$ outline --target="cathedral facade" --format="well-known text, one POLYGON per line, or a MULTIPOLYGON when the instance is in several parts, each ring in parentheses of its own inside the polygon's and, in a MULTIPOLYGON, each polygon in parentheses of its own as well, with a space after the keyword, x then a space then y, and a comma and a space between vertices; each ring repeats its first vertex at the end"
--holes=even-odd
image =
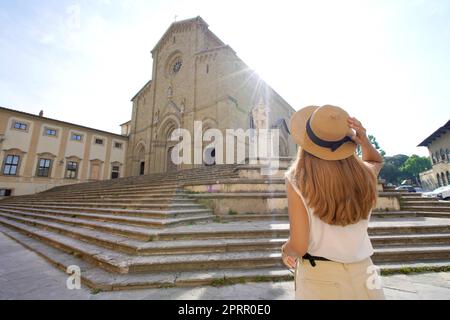
MULTIPOLYGON (((293 156, 296 152, 296 146, 289 134, 288 123, 295 110, 239 58, 231 47, 223 43, 208 27, 207 23, 200 17, 196 18, 173 23, 152 50, 153 67, 151 80, 132 98, 132 118, 128 124, 129 139, 126 158, 126 176, 132 176, 165 172, 185 168, 191 168, 195 164, 184 164, 177 166, 172 162, 170 154, 177 142, 170 139, 172 132, 178 128, 187 129, 194 136, 194 123, 201 120, 203 133, 208 129, 218 129, 225 135, 225 129, 242 129, 257 128, 262 119, 266 121, 268 128, 279 129, 279 156, 293 156)), ((215 156, 215 150, 202 149, 205 158, 215 156)))

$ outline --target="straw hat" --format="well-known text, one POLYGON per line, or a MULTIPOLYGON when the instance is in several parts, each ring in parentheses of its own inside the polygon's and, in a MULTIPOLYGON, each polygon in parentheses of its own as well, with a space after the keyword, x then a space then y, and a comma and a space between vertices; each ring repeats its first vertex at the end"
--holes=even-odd
POLYGON ((356 150, 356 145, 351 138, 355 133, 348 125, 347 121, 349 117, 348 113, 340 107, 326 105, 321 107, 315 106, 306 107, 298 111, 292 116, 290 124, 292 137, 297 144, 311 154, 319 158, 326 160, 340 160, 345 159, 353 155, 356 150))

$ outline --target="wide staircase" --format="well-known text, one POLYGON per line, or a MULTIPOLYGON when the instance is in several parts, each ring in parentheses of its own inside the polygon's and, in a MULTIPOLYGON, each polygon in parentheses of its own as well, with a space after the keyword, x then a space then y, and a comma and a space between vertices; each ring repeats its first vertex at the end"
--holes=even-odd
MULTIPOLYGON (((292 273, 282 265, 279 249, 289 236, 288 212, 264 213, 238 213, 232 210, 227 214, 217 214, 196 194, 187 190, 186 186, 192 184, 218 184, 225 182, 243 183, 248 180, 239 174, 240 169, 249 167, 235 165, 223 165, 184 170, 176 172, 58 187, 40 194, 8 198, 0 202, 0 231, 46 259, 65 272, 68 266, 80 266, 83 284, 99 291, 181 286, 219 285, 249 281, 278 281, 292 279, 292 273)), ((373 260, 386 272, 401 272, 425 270, 447 270, 450 266, 450 203, 421 198, 420 195, 402 194, 402 211, 373 211, 369 232, 375 249, 373 260)), ((262 177, 259 185, 257 178, 251 179, 255 186, 284 183, 282 179, 268 180, 262 177)), ((263 192, 256 188, 242 192, 244 197, 259 197, 263 192)), ((279 191, 272 195, 279 197, 279 191)))

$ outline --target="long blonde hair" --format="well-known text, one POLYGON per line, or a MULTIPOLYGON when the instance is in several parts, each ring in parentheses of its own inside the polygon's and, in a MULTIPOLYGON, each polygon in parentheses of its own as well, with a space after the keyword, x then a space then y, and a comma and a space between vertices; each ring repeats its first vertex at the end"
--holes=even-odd
POLYGON ((292 168, 298 187, 306 201, 306 205, 312 209, 315 215, 328 224, 344 226, 354 224, 363 219, 367 219, 372 208, 375 207, 377 198, 377 179, 374 173, 355 155, 343 160, 333 161, 329 161, 323 160, 312 155, 301 148, 299 148, 297 159, 292 168))

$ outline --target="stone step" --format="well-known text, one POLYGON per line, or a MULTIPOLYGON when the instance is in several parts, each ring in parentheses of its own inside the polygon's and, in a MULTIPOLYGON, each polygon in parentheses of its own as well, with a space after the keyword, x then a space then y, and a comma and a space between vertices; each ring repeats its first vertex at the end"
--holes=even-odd
MULTIPOLYGON (((234 165, 227 168, 217 166, 213 167, 204 167, 195 169, 179 170, 178 172, 166 173, 155 174, 143 176, 135 177, 122 178, 114 180, 92 182, 88 183, 84 183, 80 184, 80 187, 85 188, 100 187, 104 187, 118 185, 138 184, 145 183, 154 183, 162 180, 165 182, 170 181, 174 181, 188 178, 194 176, 200 176, 213 175, 218 177, 222 176, 231 175, 236 175, 236 169, 240 165, 234 165)), ((59 190, 64 189, 64 187, 57 187, 52 190, 59 190)))
POLYGON ((386 218, 388 218, 396 215, 404 217, 433 217, 435 214, 436 218, 450 218, 450 214, 447 212, 437 211, 432 211, 410 210, 402 210, 400 211, 375 211, 374 210, 373 215, 382 216, 386 218))
POLYGON ((76 226, 61 224, 56 222, 41 220, 36 220, 19 216, 0 216, 0 223, 7 225, 14 225, 23 224, 50 231, 92 244, 134 255, 182 254, 201 253, 227 252, 232 251, 254 250, 255 249, 264 250, 276 248, 279 249, 281 246, 280 239, 227 239, 207 240, 177 241, 155 241, 145 242, 128 238, 118 235, 112 234, 102 230, 85 228, 76 226))
POLYGON ((423 197, 422 194, 418 193, 412 193, 410 194, 401 194, 402 199, 406 199, 421 200, 435 200, 435 198, 433 198, 423 197))
MULTIPOLYGON (((206 180, 211 180, 211 176, 216 180, 230 179, 239 177, 238 173, 234 172, 219 173, 209 172, 203 172, 199 173, 192 173, 185 177, 181 176, 175 177, 166 176, 158 180, 129 180, 131 181, 121 183, 116 181, 114 184, 98 183, 77 184, 77 190, 84 191, 90 191, 100 189, 108 190, 112 191, 117 189, 126 188, 154 187, 162 184, 168 186, 176 186, 181 182, 185 182, 194 180, 199 181, 206 180)), ((68 185, 46 191, 46 193, 63 192, 74 187, 72 185, 68 185)))
POLYGON ((166 217, 171 215, 174 216, 184 214, 189 214, 212 213, 211 209, 206 209, 203 207, 197 208, 190 208, 174 209, 170 208, 162 210, 157 209, 153 210, 147 209, 148 210, 131 209, 105 208, 87 207, 83 207, 61 206, 63 205, 55 206, 33 205, 32 206, 26 205, 6 204, 0 203, 3 208, 20 208, 37 209, 44 210, 48 209, 53 210, 59 210, 76 212, 91 213, 132 216, 141 217, 156 218, 160 217, 161 218, 166 217))
POLYGON ((1 229, 7 236, 16 241, 28 249, 38 254, 63 272, 67 271, 67 267, 75 265, 81 268, 82 285, 86 286, 92 289, 96 289, 104 291, 111 291, 154 288, 183 287, 189 287, 227 284, 257 281, 272 281, 293 280, 292 273, 285 268, 281 267, 275 268, 257 268, 250 270, 219 269, 207 272, 202 271, 198 272, 165 272, 149 274, 113 274, 98 268, 93 268, 91 264, 70 254, 61 251, 41 242, 9 229, 1 229))
POLYGON ((85 208, 85 210, 64 210, 63 207, 56 207, 52 208, 46 207, 39 208, 31 205, 4 205, 0 204, 0 210, 6 211, 17 210, 32 213, 37 213, 75 217, 93 217, 93 219, 98 216, 100 220, 109 219, 111 216, 111 220, 120 219, 134 218, 167 219, 183 218, 201 215, 212 215, 213 211, 209 209, 193 210, 188 210, 184 209, 180 210, 160 211, 143 212, 141 211, 136 212, 132 210, 122 210, 119 212, 113 212, 105 210, 98 212, 98 210, 90 210, 90 208, 85 208))
POLYGON ((90 229, 102 231, 143 241, 150 241, 155 233, 151 231, 164 228, 164 227, 188 225, 201 222, 205 222, 214 220, 211 216, 207 216, 191 218, 169 219, 162 221, 154 221, 152 226, 139 226, 110 222, 103 222, 76 218, 58 217, 47 215, 28 214, 21 212, 16 212, 10 213, 0 212, 0 217, 6 218, 11 220, 20 221, 24 221, 47 228, 48 222, 54 223, 58 230, 62 230, 65 225, 90 229))
POLYGON ((433 198, 420 196, 415 195, 417 196, 402 195, 401 198, 402 199, 406 201, 432 201, 430 202, 438 201, 438 199, 437 198, 433 198))
POLYGON ((403 200, 403 205, 406 206, 432 206, 442 208, 440 207, 446 208, 450 208, 450 202, 444 201, 434 201, 410 200, 403 200))
MULTIPOLYGON (((92 289, 97 289, 105 291, 110 291, 152 288, 183 287, 187 287, 241 283, 248 281, 288 281, 293 280, 293 276, 285 267, 273 268, 264 268, 252 270, 216 270, 213 272, 192 272, 170 273, 142 274, 112 274, 97 268, 93 268, 90 264, 78 258, 35 240, 20 233, 7 229, 0 229, 9 237, 22 245, 28 249, 38 254, 63 272, 66 272, 68 266, 77 265, 81 270, 82 284, 92 289)), ((426 268, 431 271, 435 270, 437 271, 450 266, 450 261, 437 261, 417 262, 390 263, 378 264, 383 272, 396 273, 400 273, 405 270, 420 269, 426 268)))
POLYGON ((196 200, 181 194, 169 197, 161 193, 161 195, 141 196, 132 197, 128 196, 124 197, 98 196, 70 197, 39 197, 39 196, 32 198, 16 199, 15 201, 3 202, 6 203, 36 203, 52 201, 55 202, 91 202, 94 200, 100 202, 108 202, 115 203, 119 202, 126 203, 136 203, 134 204, 146 203, 192 203, 196 200))
MULTIPOLYGON (((288 220, 288 213, 270 213, 266 214, 244 213, 236 213, 232 212, 224 215, 217 215, 221 221, 245 221, 264 220, 281 221, 288 220)), ((372 220, 376 219, 391 218, 399 218, 422 217, 450 218, 450 213, 444 212, 423 212, 401 211, 374 211, 371 216, 372 220)))
POLYGON ((371 215, 371 219, 375 219, 394 218, 405 218, 418 217, 418 216, 417 212, 409 211, 373 211, 371 215))
POLYGON ((51 207, 63 205, 66 207, 100 208, 117 209, 203 209, 204 207, 199 204, 194 202, 184 203, 177 202, 173 203, 145 203, 139 204, 137 203, 133 204, 121 203, 99 202, 63 202, 59 203, 59 202, 42 201, 38 203, 36 202, 29 202, 25 201, 21 202, 18 201, 10 204, 6 204, 0 203, 0 204, 5 206, 12 205, 18 206, 25 205, 32 205, 38 207, 51 207))
POLYGON ((401 211, 382 211, 374 212, 373 211, 372 216, 377 217, 387 218, 394 217, 405 217, 403 218, 412 217, 427 217, 446 218, 450 218, 450 213, 448 212, 442 212, 434 211, 436 212, 428 211, 422 211, 418 210, 414 211, 409 211, 403 210, 401 211))
POLYGON ((407 205, 403 205, 402 208, 402 210, 409 211, 418 211, 437 212, 435 211, 442 212, 450 212, 450 207, 446 207, 430 206, 417 206, 407 205))
POLYGON ((286 192, 277 192, 279 191, 271 192, 262 191, 260 192, 222 192, 208 193, 192 194, 188 194, 189 197, 197 199, 221 198, 286 198, 286 192))
POLYGON ((121 273, 164 272, 170 271, 174 272, 225 269, 249 269, 278 266, 282 266, 281 255, 278 250, 273 252, 267 251, 254 251, 199 254, 181 255, 164 255, 142 256, 134 256, 114 251, 74 239, 66 236, 19 223, 1 221, 2 224, 46 243, 65 252, 74 254, 95 265, 111 272, 121 273))
POLYGON ((429 212, 424 211, 422 212, 417 212, 417 216, 422 217, 427 217, 444 218, 450 218, 450 212, 437 212, 427 211, 429 212))
MULTIPOLYGON (((46 221, 45 218, 29 216, 19 214, 16 216, 3 216, 19 223, 28 224, 63 234, 67 236, 71 237, 131 254, 137 255, 174 254, 207 253, 256 250, 268 250, 279 249, 281 245, 287 238, 264 238, 242 239, 238 238, 230 239, 180 240, 182 241, 158 241, 144 242, 124 238, 117 235, 105 233, 96 229, 87 230, 81 227, 77 227, 58 224, 58 221, 46 221)), ((450 234, 437 235, 435 234, 418 234, 416 235, 403 235, 371 236, 372 240, 375 247, 406 245, 412 243, 416 245, 441 244, 450 244, 450 234)))
MULTIPOLYGON (((284 237, 289 235, 289 226, 288 222, 272 221, 266 221, 262 220, 245 223, 241 221, 231 222, 223 224, 219 223, 212 223, 205 225, 202 224, 190 226, 175 227, 158 234, 154 234, 154 240, 176 240, 203 239, 228 238, 238 237, 242 238, 251 237, 284 237)), ((384 219, 381 221, 371 221, 369 224, 369 235, 375 235, 410 234, 450 233, 450 222, 448 219, 428 218, 417 218, 403 221, 405 219, 384 219)))
POLYGON ((82 193, 74 194, 68 193, 51 195, 45 194, 40 193, 35 195, 23 196, 11 197, 4 200, 1 202, 8 202, 23 201, 37 199, 99 199, 106 198, 117 199, 126 198, 130 199, 153 198, 177 198, 185 196, 184 191, 180 189, 174 190, 143 191, 139 191, 127 190, 125 189, 120 192, 113 193, 106 191, 97 191, 95 194, 91 193, 82 193))
POLYGON ((440 245, 432 244, 434 245, 422 246, 394 247, 377 248, 373 257, 374 264, 378 264, 388 262, 417 261, 436 260, 450 260, 450 247, 448 244, 444 245, 440 245))
POLYGON ((110 191, 119 190, 122 188, 145 188, 150 190, 154 189, 167 188, 176 188, 178 185, 178 181, 156 181, 152 182, 142 181, 141 182, 137 182, 125 184, 121 184, 106 186, 97 185, 89 183, 87 184, 78 184, 66 185, 58 189, 52 189, 48 191, 42 192, 46 194, 59 193, 70 191, 76 191, 80 192, 102 190, 106 190, 110 191))
MULTIPOLYGON (((89 227, 100 230, 144 241, 153 240, 181 240, 231 238, 258 238, 283 237, 288 236, 289 232, 288 230, 289 226, 287 222, 267 221, 255 221, 244 223, 242 221, 225 223, 200 223, 188 226, 176 226, 166 230, 153 230, 145 228, 108 223, 97 223, 94 221, 85 221, 83 225, 89 224, 89 227)), ((439 233, 446 233, 450 232, 450 226, 447 219, 429 218, 418 218, 405 221, 401 219, 383 219, 383 221, 371 221, 369 227, 369 234, 374 235, 439 233)), ((75 224, 79 223, 78 219, 72 219, 70 223, 75 224)))
POLYGON ((223 215, 219 215, 217 216, 218 220, 223 222, 236 221, 259 221, 263 220, 278 221, 287 221, 288 219, 288 214, 286 213, 281 213, 259 214, 254 214, 250 213, 246 214, 236 214, 232 213, 234 214, 223 215))
MULTIPOLYGON (((59 231, 64 230, 64 225, 84 228, 92 230, 96 230, 126 237, 133 239, 144 241, 149 241, 153 239, 154 235, 153 229, 149 228, 138 227, 111 223, 103 223, 92 221, 85 221, 78 219, 59 218, 57 223, 52 226, 49 222, 39 221, 37 216, 32 219, 28 219, 12 214, 0 213, 0 218, 2 218, 4 224, 4 219, 13 220, 17 222, 26 222, 41 227, 50 228, 50 226, 54 229, 59 231)), ((56 218, 51 221, 56 221, 56 218)))
POLYGON ((39 219, 64 222, 66 220, 59 220, 68 218, 71 223, 75 223, 77 218, 82 223, 90 220, 123 225, 135 226, 140 227, 161 228, 178 225, 186 224, 209 221, 212 221, 215 217, 211 214, 194 214, 181 217, 169 217, 161 219, 162 218, 141 218, 112 215, 101 215, 82 213, 61 212, 56 210, 39 212, 27 210, 17 210, 7 209, 0 207, 0 213, 19 215, 37 219, 39 219))
MULTIPOLYGON (((450 218, 450 213, 446 212, 432 212, 410 211, 373 211, 371 215, 372 219, 395 218, 425 217, 450 218)), ((248 213, 244 214, 238 213, 239 214, 233 213, 226 215, 218 215, 219 219, 223 221, 243 221, 266 220, 270 220, 275 221, 280 220, 288 220, 288 213, 278 213, 258 214, 248 213)))
MULTIPOLYGON (((282 265, 279 250, 273 251, 254 251, 180 255, 132 256, 105 249, 58 234, 25 225, 2 221, 2 224, 47 243, 66 252, 74 254, 95 265, 111 272, 123 273, 164 272, 171 271, 175 272, 207 270, 215 270, 219 268, 232 269, 253 269, 257 267, 273 267, 282 265)), ((374 263, 387 262, 415 261, 443 259, 450 259, 450 246, 439 246, 435 245, 426 247, 397 247, 376 249, 373 257, 374 263)))
POLYGON ((256 238, 248 239, 214 239, 182 241, 156 241, 144 242, 109 233, 96 229, 88 229, 71 225, 60 224, 58 221, 47 221, 44 219, 32 219, 38 217, 28 217, 10 214, 2 216, 0 212, 0 217, 11 220, 17 223, 27 224, 35 227, 55 232, 77 239, 98 245, 103 246, 131 254, 138 255, 173 254, 208 253, 238 251, 279 249, 283 241, 285 242, 287 238, 280 239, 272 238, 266 238, 260 239, 256 238))
MULTIPOLYGON (((145 228, 108 223, 97 223, 93 221, 89 221, 89 226, 94 229, 128 237, 142 241, 177 240, 226 239, 241 238, 245 239, 258 238, 272 238, 287 237, 289 234, 289 226, 287 222, 269 221, 255 221, 244 223, 242 221, 225 223, 199 223, 192 225, 175 226, 169 229, 162 230, 145 228)), ((422 218, 411 221, 404 222, 393 219, 388 221, 370 221, 369 234, 374 235, 411 234, 450 233, 450 225, 446 219, 428 218, 422 218)), ((70 223, 77 224, 77 219, 73 219, 70 223)))
MULTIPOLYGON (((59 197, 77 197, 92 196, 99 197, 104 196, 119 197, 136 196, 148 197, 154 194, 159 194, 163 193, 167 196, 172 196, 177 195, 180 189, 168 188, 155 190, 136 189, 132 189, 122 188, 121 190, 115 191, 111 191, 99 189, 95 191, 89 192, 70 192, 59 193, 54 195, 50 195, 44 194, 45 197, 53 198, 54 196, 59 197)), ((11 198, 12 199, 16 199, 19 197, 11 198)))
POLYGON ((423 217, 413 217, 409 218, 387 218, 372 220, 369 224, 369 235, 403 234, 414 234, 449 233, 450 227, 450 220, 445 218, 423 217))
POLYGON ((123 187, 128 188, 136 188, 141 187, 158 188, 162 186, 169 187, 175 187, 178 185, 178 181, 172 179, 172 181, 163 179, 163 181, 159 180, 151 181, 141 181, 133 180, 127 183, 108 184, 108 181, 103 181, 99 183, 92 182, 84 183, 73 184, 60 187, 61 188, 54 188, 44 192, 47 193, 51 193, 64 191, 68 190, 72 191, 76 191, 81 190, 81 191, 101 189, 109 189, 107 190, 119 189, 123 187))
POLYGON ((421 234, 399 235, 374 235, 370 236, 371 241, 374 248, 396 246, 404 246, 406 247, 410 245, 418 246, 437 245, 450 245, 450 233, 438 233, 436 234, 421 234))
POLYGON ((131 239, 126 237, 105 232, 106 231, 85 228, 55 223, 47 221, 35 221, 37 220, 23 218, 19 216, 14 217, 0 216, 0 225, 18 230, 26 230, 20 225, 25 225, 67 236, 80 241, 107 248, 117 251, 132 254, 137 254, 136 249, 142 244, 147 242, 140 241, 131 239))

